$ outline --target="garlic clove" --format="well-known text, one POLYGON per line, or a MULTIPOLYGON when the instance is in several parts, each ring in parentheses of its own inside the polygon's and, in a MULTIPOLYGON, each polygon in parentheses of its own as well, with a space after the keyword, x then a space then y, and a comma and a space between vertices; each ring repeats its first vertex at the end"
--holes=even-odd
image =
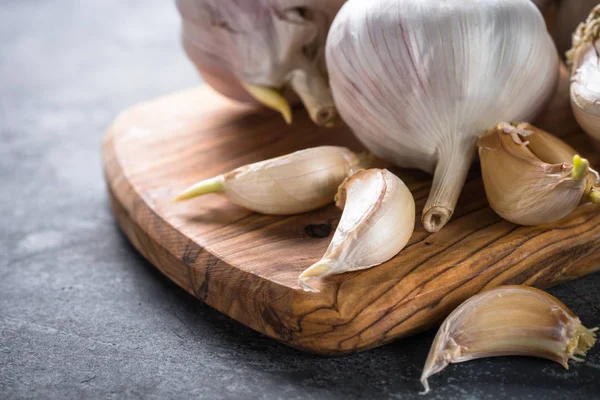
POLYGON ((174 199, 178 201, 185 200, 211 193, 223 193, 235 204, 263 214, 282 215, 290 215, 310 211, 331 203, 340 184, 349 176, 361 169, 368 167, 372 161, 372 156, 356 154, 344 147, 323 146, 299 151, 272 159, 240 167, 232 171, 198 183, 190 187, 174 199))
POLYGON ((572 67, 571 87, 570 91, 572 108, 579 124, 594 140, 600 150, 600 59, 598 55, 600 30, 600 4, 592 10, 592 11, 585 23, 580 24, 573 36, 573 48, 568 52, 567 57, 572 67))
POLYGON ((428 378, 444 369, 451 363, 458 363, 475 359, 498 356, 516 355, 539 357, 558 362, 566 369, 570 359, 579 361, 596 342, 595 329, 587 329, 570 310, 556 298, 540 290, 525 286, 503 286, 475 295, 463 303, 448 316, 439 329, 428 356, 421 378, 426 394, 430 390, 428 378))
POLYGON ((285 121, 290 126, 292 122, 292 113, 291 108, 288 102, 282 94, 278 90, 264 86, 248 84, 249 83, 242 83, 242 85, 249 94, 260 103, 267 107, 279 112, 283 117, 285 121))
POLYGON ((377 169, 361 170, 348 179, 339 187, 336 204, 344 212, 331 242, 323 258, 303 272, 299 278, 299 285, 306 291, 318 291, 307 283, 309 279, 365 269, 384 263, 400 252, 407 244, 414 230, 415 220, 415 205, 413 197, 406 185, 395 175, 386 170, 377 169))
POLYGON ((570 162, 561 162, 569 153, 568 146, 557 138, 550 139, 548 134, 540 130, 532 131, 529 124, 521 124, 516 127, 503 122, 482 137, 478 141, 484 187, 491 208, 504 219, 519 225, 541 225, 555 222, 569 215, 583 201, 591 200, 590 196, 594 190, 595 174, 590 170, 588 162, 575 154, 570 155, 570 162), (531 150, 539 150, 545 157, 560 162, 552 164, 541 159, 531 150))

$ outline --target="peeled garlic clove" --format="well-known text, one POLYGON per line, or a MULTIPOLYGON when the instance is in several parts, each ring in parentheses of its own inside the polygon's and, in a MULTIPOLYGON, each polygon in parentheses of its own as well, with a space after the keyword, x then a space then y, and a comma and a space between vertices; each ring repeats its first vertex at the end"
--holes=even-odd
MULTIPOLYGON (((265 102, 261 91, 257 96, 253 88, 291 88, 305 105, 312 119, 320 125, 328 125, 333 122, 337 114, 329 88, 324 54, 326 39, 331 23, 345 0, 259 0, 251 1, 229 0, 177 0, 177 5, 182 18, 182 38, 185 51, 207 83, 226 96, 238 101, 254 100, 273 108, 271 102, 265 102), (250 87, 250 96, 243 86, 250 87)), ((281 112, 287 121, 291 118, 281 108, 283 103, 278 99, 276 109, 281 112)), ((266 99, 272 99, 271 92, 266 99)), ((290 99, 297 100, 293 94, 290 99)))
POLYGON ((291 108, 288 102, 282 94, 278 90, 271 88, 261 86, 242 83, 242 85, 254 99, 267 107, 279 112, 283 117, 285 121, 290 126, 292 122, 292 113, 291 108))
POLYGON ((596 179, 594 172, 590 170, 588 162, 572 152, 569 163, 560 161, 568 155, 570 147, 557 138, 550 139, 548 134, 540 130, 532 131, 530 125, 522 124, 517 127, 502 123, 478 140, 479 152, 484 185, 487 197, 492 209, 503 218, 516 224, 525 225, 541 225, 557 221, 569 215, 583 201, 591 201, 596 179), (558 163, 552 164, 539 157, 535 150, 558 163), (528 140, 536 144, 530 147, 528 140))
POLYGON ((589 16, 585 23, 581 24, 573 35, 573 47, 567 55, 572 68, 571 87, 570 91, 572 108, 579 125, 593 138, 600 149, 600 59, 598 55, 600 30, 600 5, 598 5, 589 16))
POLYGON ((450 363, 457 363, 486 357, 516 355, 539 357, 558 362, 567 369, 569 359, 579 361, 596 342, 595 329, 589 329, 583 326, 580 321, 567 307, 554 297, 540 290, 524 286, 503 286, 477 295, 467 300, 450 314, 440 327, 429 353, 421 378, 426 393, 430 390, 427 379, 442 370, 450 363))
POLYGON ((304 150, 242 167, 225 174, 197 183, 186 190, 177 197, 176 201, 186 200, 210 193, 223 193, 234 203, 260 213, 278 215, 290 215, 314 210, 332 202, 338 187, 346 178, 359 170, 367 167, 372 160, 370 156, 358 155, 343 147, 323 146, 304 150))
POLYGON ((339 113, 361 141, 375 154, 402 167, 417 168, 434 174, 432 190, 423 211, 422 222, 428 231, 435 232, 441 229, 451 217, 475 154, 477 138, 501 121, 531 120, 554 94, 559 73, 559 58, 540 12, 530 0, 495 0, 479 1, 445 0, 442 6, 439 1, 410 0, 348 1, 334 20, 327 43, 327 58, 331 86, 339 113))
POLYGON ((302 273, 299 278, 299 285, 306 291, 317 291, 306 282, 311 278, 321 277, 369 268, 384 263, 400 252, 406 245, 414 231, 415 205, 413 197, 406 185, 396 176, 387 170, 371 169, 357 172, 340 186, 337 196, 337 206, 343 210, 342 217, 331 242, 323 258, 302 273))

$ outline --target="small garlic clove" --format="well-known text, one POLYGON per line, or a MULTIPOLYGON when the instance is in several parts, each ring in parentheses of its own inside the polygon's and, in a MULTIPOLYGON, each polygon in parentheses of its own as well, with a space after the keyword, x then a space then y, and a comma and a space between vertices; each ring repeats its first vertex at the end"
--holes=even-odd
POLYGON ((264 86, 242 83, 242 85, 245 89, 252 97, 265 106, 279 112, 283 117, 285 121, 290 126, 292 122, 292 113, 291 108, 288 102, 282 94, 278 90, 264 86))
POLYGON ((573 150, 557 138, 550 139, 548 134, 538 129, 534 130, 527 124, 521 124, 516 127, 503 122, 482 137, 478 141, 484 187, 491 208, 504 219, 519 225, 541 225, 555 222, 569 215, 583 201, 591 200, 590 195, 594 188, 595 174, 589 167, 589 163, 575 154, 568 155, 573 150), (537 151, 550 160, 559 162, 553 164, 539 158, 537 151), (568 157, 569 162, 560 161, 568 157))
POLYGON ((343 147, 323 146, 295 152, 287 155, 241 167, 232 171, 198 183, 192 186, 175 198, 176 201, 186 200, 211 193, 223 193, 234 203, 251 210, 265 214, 280 215, 290 215, 310 211, 331 203, 340 184, 349 176, 361 169, 368 167, 372 160, 372 156, 356 154, 343 147))
POLYGON ((515 355, 539 357, 558 362, 566 368, 570 359, 579 361, 596 342, 595 329, 587 329, 570 310, 556 298, 540 290, 525 286, 502 286, 474 296, 463 303, 448 316, 439 329, 427 358, 421 379, 426 394, 430 389, 427 379, 441 371, 449 364, 489 357, 515 355))
POLYGON ((369 268, 384 263, 400 252, 406 245, 414 231, 415 219, 415 205, 413 197, 406 185, 396 176, 387 170, 371 169, 357 172, 339 187, 336 205, 343 210, 342 217, 331 242, 323 258, 302 273, 299 278, 299 285, 306 291, 318 291, 307 283, 309 278, 321 277, 369 268))
POLYGON ((600 5, 594 8, 586 21, 579 26, 573 36, 573 47, 567 54, 568 62, 572 65, 571 89, 570 87, 571 102, 574 114, 579 124, 594 140, 600 150, 600 58, 598 54, 600 30, 600 5))

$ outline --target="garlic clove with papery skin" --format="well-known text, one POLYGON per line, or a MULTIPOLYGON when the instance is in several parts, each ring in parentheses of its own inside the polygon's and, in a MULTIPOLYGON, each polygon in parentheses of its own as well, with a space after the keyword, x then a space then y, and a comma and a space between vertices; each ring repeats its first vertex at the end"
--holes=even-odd
MULTIPOLYGON (((273 93, 286 93, 286 102, 301 100, 315 123, 326 126, 331 124, 336 118, 337 114, 329 87, 324 54, 326 39, 331 23, 345 0, 177 0, 177 6, 182 18, 182 41, 186 53, 206 82, 226 96, 238 101, 253 101, 273 109, 273 93), (270 96, 264 97, 265 92, 270 92, 270 96), (294 93, 289 95, 288 88, 294 93)), ((288 122, 291 118, 278 106, 278 110, 288 122)), ((282 106, 282 101, 278 98, 277 105, 282 106)))
POLYGON ((557 138, 528 124, 511 125, 506 123, 501 123, 478 140, 483 181, 487 197, 492 209, 504 219, 519 225, 541 225, 558 221, 571 213, 583 202, 590 201, 595 202, 598 174, 589 167, 589 162, 577 155, 575 150, 557 138))
POLYGON ((322 259, 304 271, 299 278, 299 285, 306 291, 318 291, 307 283, 309 279, 365 269, 384 263, 400 252, 407 244, 414 230, 415 220, 415 205, 413 197, 406 185, 395 175, 386 170, 377 169, 361 170, 349 178, 341 185, 338 191, 336 205, 344 211, 331 243, 322 259))
POLYGON ((600 152, 600 59, 598 55, 600 47, 600 4, 591 13, 586 21, 579 26, 573 36, 573 47, 569 52, 567 56, 572 69, 571 86, 570 91, 572 108, 579 124, 594 141, 600 152))
POLYGON ((451 218, 476 151, 477 138, 503 120, 529 120, 542 110, 555 91, 559 73, 559 58, 540 12, 530 0, 494 0, 480 1, 446 0, 442 2, 426 0, 350 0, 344 6, 333 23, 327 43, 327 60, 331 86, 339 113, 363 144, 380 157, 406 168, 417 168, 434 174, 433 186, 422 214, 423 226, 430 232, 439 231, 451 218))
POLYGON ((428 378, 444 369, 451 363, 458 363, 481 358, 513 355, 538 357, 558 362, 568 370, 568 360, 584 361, 581 359, 596 342, 596 329, 589 329, 582 325, 579 319, 562 303, 554 297, 540 290, 525 286, 502 286, 474 296, 464 302, 449 315, 438 330, 424 367, 421 378, 426 394, 429 390, 428 378))
POLYGON ((339 185, 349 176, 361 169, 368 167, 372 161, 372 156, 356 154, 344 147, 324 146, 299 151, 272 159, 244 166, 227 173, 200 182, 190 187, 176 197, 175 201, 181 201, 212 193, 223 193, 231 202, 259 213, 277 215, 292 215, 317 209, 333 202, 339 185))

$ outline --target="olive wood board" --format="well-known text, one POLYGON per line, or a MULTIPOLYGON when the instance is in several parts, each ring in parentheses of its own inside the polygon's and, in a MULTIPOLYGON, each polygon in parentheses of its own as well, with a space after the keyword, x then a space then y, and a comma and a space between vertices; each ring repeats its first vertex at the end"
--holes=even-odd
MULTIPOLYGON (((121 113, 107 133, 104 146, 104 166, 111 205, 122 230, 141 254, 180 287, 223 313, 264 334, 296 348, 330 357, 366 350, 434 326, 457 305, 477 292, 503 284, 525 284, 544 288, 600 270, 600 213, 592 204, 580 206, 573 214, 556 224, 536 227, 520 227, 502 220, 488 207, 477 163, 473 166, 451 223, 437 234, 428 234, 417 219, 415 232, 406 248, 389 262, 373 268, 312 281, 320 293, 303 292, 296 282, 299 273, 323 256, 342 213, 333 205, 308 213, 288 217, 260 215, 238 207, 219 195, 209 195, 183 203, 173 203, 173 196, 189 185, 246 164, 320 145, 344 145, 355 150, 363 150, 346 126, 329 129, 315 127, 302 109, 295 110, 293 126, 289 127, 274 113, 229 101, 207 87, 198 87, 140 104, 121 113)), ((599 158, 574 121, 563 86, 537 125, 563 137, 598 166, 599 158)), ((392 169, 413 191, 419 216, 430 189, 431 176, 415 170, 392 169)))

